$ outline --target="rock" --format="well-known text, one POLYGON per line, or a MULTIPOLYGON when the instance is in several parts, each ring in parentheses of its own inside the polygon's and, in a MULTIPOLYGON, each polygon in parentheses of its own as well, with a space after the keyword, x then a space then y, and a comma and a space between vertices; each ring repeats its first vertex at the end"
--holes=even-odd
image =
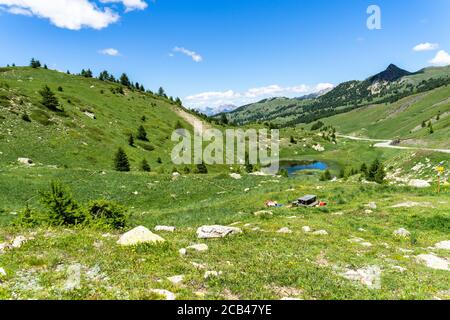
POLYGON ((20 164, 29 166, 33 166, 34 164, 32 160, 28 158, 18 158, 18 160, 17 160, 20 164))
POLYGON ((365 247, 372 247, 373 245, 369 242, 361 242, 360 244, 365 247))
POLYGON ((230 235, 242 233, 242 231, 240 228, 223 226, 218 225, 215 225, 211 226, 203 226, 199 228, 198 227, 197 234, 198 238, 202 239, 217 238, 222 238, 227 236, 230 235))
POLYGON ((371 202, 367 204, 366 207, 370 209, 375 210, 377 209, 377 206, 375 202, 371 202))
POLYGON ((153 229, 158 232, 158 231, 173 232, 175 231, 176 227, 172 226, 157 226, 153 229))
POLYGON ((431 203, 427 202, 420 203, 411 201, 407 201, 407 202, 397 204, 391 207, 392 208, 404 208, 421 207, 433 207, 433 205, 431 203))
POLYGON ((96 117, 94 113, 87 111, 85 111, 84 114, 91 119, 94 119, 92 120, 96 119, 96 117))
POLYGON ((175 276, 166 278, 173 284, 176 285, 180 285, 184 280, 184 275, 179 275, 175 276))
POLYGON ((231 172, 230 177, 236 180, 240 180, 242 177, 240 174, 236 173, 232 173, 231 172))
POLYGON ((319 144, 315 145, 313 145, 312 148, 313 149, 319 152, 321 152, 325 151, 325 148, 323 147, 319 144))
POLYGON ((407 270, 406 268, 399 266, 393 266, 392 268, 402 273, 406 272, 407 270))
POLYGON ((450 263, 447 259, 441 258, 433 254, 422 254, 416 257, 417 261, 426 265, 427 267, 438 270, 443 270, 450 271, 450 263))
POLYGON ((150 292, 164 297, 165 299, 166 300, 171 301, 176 299, 176 298, 175 294, 167 290, 159 289, 151 289, 150 292))
POLYGON ((314 235, 322 235, 324 236, 330 234, 325 230, 319 230, 312 233, 314 235))
POLYGON ((308 226, 304 226, 303 228, 302 226, 302 231, 306 233, 308 233, 312 231, 310 227, 308 226))
POLYGON ((261 217, 268 217, 273 216, 273 212, 271 211, 265 210, 261 210, 263 211, 258 211, 254 213, 254 216, 261 217))
POLYGON ((222 275, 222 273, 220 270, 219 272, 215 271, 206 271, 204 275, 204 278, 207 279, 213 277, 217 277, 221 275, 222 275))
POLYGON ((205 270, 207 267, 207 265, 205 264, 193 262, 191 262, 192 265, 195 269, 200 270, 205 270))
POLYGON ((144 243, 148 243, 153 244, 166 241, 163 238, 153 233, 149 230, 143 226, 139 226, 126 233, 121 236, 117 242, 117 244, 124 246, 131 246, 144 243))
POLYGON ((446 241, 443 241, 436 244, 435 243, 435 248, 445 250, 450 250, 450 240, 446 241))
POLYGON ((246 188, 245 190, 244 188, 244 192, 249 192, 250 190, 250 188, 246 188))
POLYGON ((277 233, 288 234, 292 233, 292 229, 291 231, 288 227, 284 227, 277 231, 277 233))
POLYGON ((406 238, 406 237, 410 237, 411 233, 407 230, 403 228, 401 228, 399 229, 394 231, 394 236, 406 238))
POLYGON ((187 247, 187 250, 191 249, 199 252, 204 252, 208 250, 209 249, 208 245, 204 244, 197 244, 195 245, 194 245, 187 247))
POLYGON ((430 183, 426 182, 428 181, 417 179, 412 179, 414 180, 410 180, 408 184, 409 186, 419 188, 426 188, 431 187, 430 183))
POLYGON ((332 215, 339 216, 341 216, 345 214, 342 212, 335 212, 333 213, 332 214, 332 215))
POLYGON ((67 269, 67 279, 64 285, 64 290, 69 291, 75 290, 76 289, 80 289, 81 285, 81 268, 82 268, 81 264, 72 264, 74 265, 70 265, 67 269))
POLYGON ((2 277, 6 277, 7 275, 6 271, 4 270, 5 269, 0 267, 0 279, 2 277))
POLYGON ((18 236, 13 239, 11 244, 10 247, 13 248, 20 248, 24 243, 28 241, 28 239, 23 236, 18 236))
POLYGON ((366 214, 371 214, 374 212, 372 210, 368 209, 363 212, 366 214))
POLYGON ((361 269, 353 270, 350 269, 343 273, 341 275, 345 278, 350 280, 359 282, 364 285, 371 289, 381 289, 381 271, 380 267, 376 266, 370 266, 361 269))
POLYGON ((184 248, 183 248, 179 250, 179 254, 182 256, 185 256, 187 254, 187 250, 184 248))

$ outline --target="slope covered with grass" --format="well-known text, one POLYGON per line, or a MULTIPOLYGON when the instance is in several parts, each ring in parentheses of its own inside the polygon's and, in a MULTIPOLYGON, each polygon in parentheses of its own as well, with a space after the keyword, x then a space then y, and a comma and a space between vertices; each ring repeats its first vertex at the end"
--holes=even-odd
POLYGON ((178 121, 188 130, 191 126, 174 112, 175 104, 166 98, 125 88, 123 94, 118 92, 119 84, 43 69, 15 67, 0 69, 0 162, 1 166, 14 164, 19 157, 31 158, 38 165, 78 168, 88 168, 107 169, 112 168, 114 154, 119 147, 123 147, 128 155, 133 169, 138 167, 143 158, 147 159, 153 168, 161 166, 157 159, 162 158, 162 166, 168 165, 173 144, 169 139, 178 121), (52 111, 42 105, 39 92, 47 84, 58 98, 62 111, 52 111), (139 141, 136 137, 138 129, 141 125, 146 129, 149 141, 139 141), (128 138, 131 133, 135 138, 135 147, 128 146, 128 138), (31 121, 24 121, 25 113, 31 121))

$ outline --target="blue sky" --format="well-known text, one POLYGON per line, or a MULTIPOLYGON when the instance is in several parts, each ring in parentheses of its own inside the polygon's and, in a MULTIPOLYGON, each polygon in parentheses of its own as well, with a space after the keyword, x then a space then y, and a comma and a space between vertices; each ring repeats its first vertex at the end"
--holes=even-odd
POLYGON ((243 104, 271 96, 299 96, 346 80, 363 79, 382 70, 391 62, 409 70, 417 70, 425 66, 450 64, 450 0, 276 0, 158 0, 154 1, 132 0, 67 0, 64 8, 59 0, 0 0, 0 64, 26 65, 32 56, 38 58, 52 68, 65 71, 79 72, 83 68, 91 68, 96 74, 105 69, 117 75, 126 71, 132 79, 155 91, 161 85, 171 95, 180 97, 190 107, 216 107, 227 103, 243 104), (376 4, 381 8, 382 30, 369 30, 366 25, 368 5, 376 4))

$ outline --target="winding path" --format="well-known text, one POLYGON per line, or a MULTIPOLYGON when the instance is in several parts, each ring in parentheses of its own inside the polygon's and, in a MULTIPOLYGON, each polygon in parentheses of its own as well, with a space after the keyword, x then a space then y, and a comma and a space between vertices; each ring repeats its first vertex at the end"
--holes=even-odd
POLYGON ((351 136, 343 135, 337 135, 338 137, 352 140, 363 141, 376 142, 373 147, 382 148, 398 149, 403 150, 416 150, 427 151, 445 153, 450 154, 450 149, 433 149, 429 148, 411 147, 400 146, 396 145, 392 145, 393 141, 394 140, 385 140, 377 139, 363 138, 351 136))

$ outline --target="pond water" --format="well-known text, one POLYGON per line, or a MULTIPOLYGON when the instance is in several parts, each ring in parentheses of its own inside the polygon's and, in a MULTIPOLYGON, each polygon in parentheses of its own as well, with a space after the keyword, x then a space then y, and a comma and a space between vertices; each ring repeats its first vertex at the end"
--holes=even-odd
POLYGON ((291 176, 295 174, 300 171, 311 170, 319 170, 323 171, 327 169, 329 167, 326 163, 318 161, 284 161, 280 162, 280 169, 286 169, 288 172, 289 176, 291 176))

